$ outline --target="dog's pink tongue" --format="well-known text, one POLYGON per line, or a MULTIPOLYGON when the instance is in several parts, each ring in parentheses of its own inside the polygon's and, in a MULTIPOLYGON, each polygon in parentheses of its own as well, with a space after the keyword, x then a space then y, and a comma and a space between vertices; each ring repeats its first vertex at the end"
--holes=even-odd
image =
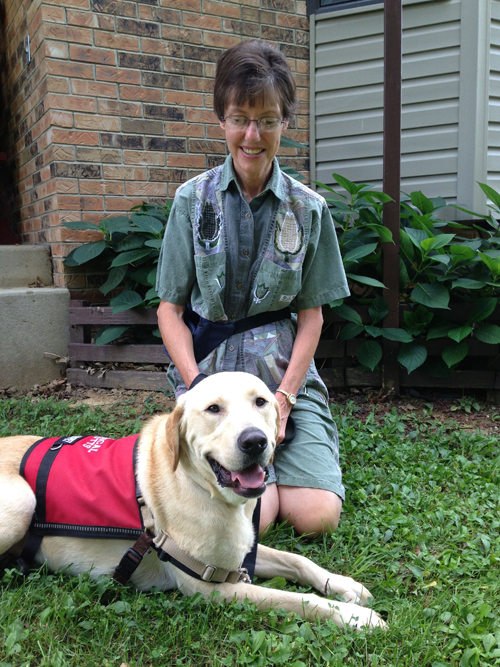
POLYGON ((231 472, 231 480, 234 482, 238 481, 241 487, 246 488, 259 488, 264 482, 265 474, 263 468, 257 464, 254 464, 244 469, 245 470, 231 472))

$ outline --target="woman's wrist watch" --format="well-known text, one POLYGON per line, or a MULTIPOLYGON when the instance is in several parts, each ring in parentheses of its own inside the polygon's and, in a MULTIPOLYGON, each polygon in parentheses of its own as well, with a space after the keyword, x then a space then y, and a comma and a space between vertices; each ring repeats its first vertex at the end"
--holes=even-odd
POLYGON ((296 394, 290 393, 285 391, 285 390, 278 388, 276 391, 281 393, 285 395, 290 405, 294 406, 297 402, 297 398, 296 394))

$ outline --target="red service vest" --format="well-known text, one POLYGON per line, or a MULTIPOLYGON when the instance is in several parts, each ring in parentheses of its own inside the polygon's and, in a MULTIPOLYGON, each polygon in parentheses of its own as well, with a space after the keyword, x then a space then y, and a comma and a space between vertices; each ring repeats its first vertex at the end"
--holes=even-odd
POLYGON ((30 528, 30 534, 101 538, 128 539, 138 537, 145 531, 138 502, 135 477, 135 451, 139 436, 135 435, 115 440, 94 435, 56 438, 45 438, 33 444, 23 457, 20 472, 36 494, 36 508, 30 528))

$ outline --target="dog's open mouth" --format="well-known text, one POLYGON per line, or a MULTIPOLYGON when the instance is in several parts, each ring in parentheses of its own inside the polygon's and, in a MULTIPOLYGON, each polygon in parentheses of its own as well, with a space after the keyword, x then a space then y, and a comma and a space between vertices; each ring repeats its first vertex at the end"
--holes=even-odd
POLYGON ((222 487, 230 487, 238 495, 248 498, 252 498, 259 497, 265 490, 265 482, 269 474, 268 467, 262 468, 259 464, 255 463, 239 471, 229 471, 213 458, 207 457, 213 471, 216 476, 218 484, 222 487))

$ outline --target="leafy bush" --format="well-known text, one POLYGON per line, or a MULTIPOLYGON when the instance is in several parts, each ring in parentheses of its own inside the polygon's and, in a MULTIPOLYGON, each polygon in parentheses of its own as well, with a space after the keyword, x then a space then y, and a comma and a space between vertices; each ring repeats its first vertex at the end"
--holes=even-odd
MULTIPOLYGON (((333 173, 335 180, 348 192, 347 197, 321 183, 316 183, 332 195, 326 198, 338 227, 339 243, 347 276, 351 282, 352 302, 367 305, 372 322, 366 326, 357 311, 344 303, 343 299, 332 302, 330 306, 349 323, 342 328, 340 339, 347 340, 361 336, 366 339, 357 351, 358 362, 373 371, 382 359, 382 347, 375 339, 381 337, 403 343, 397 360, 410 372, 423 365, 428 355, 425 342, 437 338, 449 338, 451 343, 443 350, 441 363, 428 365, 426 370, 434 375, 442 375, 462 361, 468 353, 467 338, 474 337, 483 342, 493 344, 500 343, 500 327, 485 322, 497 306, 500 284, 500 241, 499 224, 491 214, 472 226, 477 232, 476 238, 469 238, 471 226, 439 219, 435 214, 447 204, 442 198, 430 199, 418 191, 405 196, 401 204, 400 253, 400 302, 407 305, 402 328, 383 328, 378 326, 389 310, 381 292, 385 287, 379 280, 382 273, 381 242, 391 241, 388 230, 382 227, 382 204, 391 200, 386 194, 372 191, 367 184, 357 185, 343 177, 333 173), (467 320, 458 326, 448 321, 446 313, 451 301, 472 304, 467 320)), ((492 209, 500 215, 500 195, 487 185, 479 184, 493 202, 492 209)), ((457 206, 473 216, 481 215, 457 206)))
MULTIPOLYGON (((131 216, 118 216, 105 219, 97 226, 105 238, 101 240, 84 244, 73 250, 65 260, 65 264, 72 267, 79 266, 99 257, 108 264, 109 272, 108 278, 99 289, 105 296, 120 286, 124 289, 109 301, 114 314, 136 307, 156 307, 160 301, 155 288, 158 259, 165 228, 171 207, 171 201, 163 207, 144 203, 131 209, 131 216)), ((96 338, 96 343, 100 345, 108 343, 125 333, 131 327, 124 325, 102 327, 96 338)), ((96 230, 96 225, 81 221, 64 224, 68 228, 76 230, 96 230)), ((160 336, 158 328, 153 331, 155 336, 160 336)))

